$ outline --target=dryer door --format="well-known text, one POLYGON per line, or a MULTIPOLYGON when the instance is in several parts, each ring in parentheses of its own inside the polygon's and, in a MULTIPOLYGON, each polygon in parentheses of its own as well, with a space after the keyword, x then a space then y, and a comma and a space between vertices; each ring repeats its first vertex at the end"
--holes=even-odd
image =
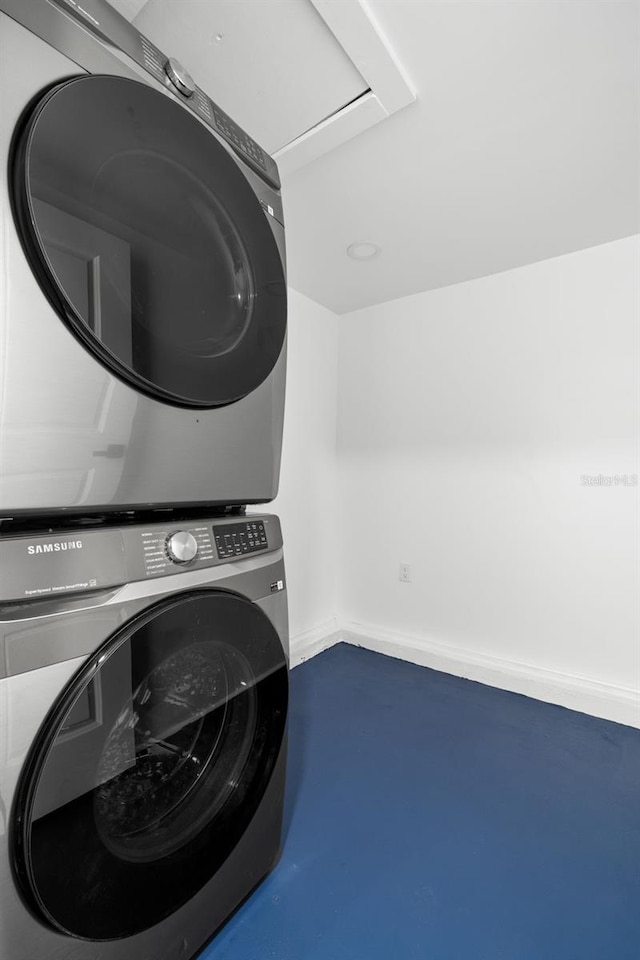
POLYGON ((206 126, 168 96, 136 80, 98 75, 78 77, 53 87, 28 111, 16 136, 12 156, 14 212, 25 251, 46 295, 61 317, 97 358, 138 390, 176 405, 213 408, 245 397, 267 377, 280 355, 286 331, 286 286, 279 242, 284 253, 282 227, 267 214, 236 160, 206 126))
POLYGON ((284 742, 288 689, 287 669, 281 641, 268 618, 257 606, 235 594, 210 590, 183 594, 152 607, 113 636, 83 667, 50 713, 23 771, 14 812, 14 863, 21 887, 32 908, 59 931, 88 940, 115 940, 149 928, 175 911, 211 879, 244 834, 263 797, 284 742))

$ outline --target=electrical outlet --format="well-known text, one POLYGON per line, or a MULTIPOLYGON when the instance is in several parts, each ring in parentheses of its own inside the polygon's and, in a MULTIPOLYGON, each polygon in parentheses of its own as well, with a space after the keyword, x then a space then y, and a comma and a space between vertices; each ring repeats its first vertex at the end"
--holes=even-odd
POLYGON ((412 578, 411 565, 404 563, 400 563, 399 570, 399 581, 407 583, 412 582, 412 578))

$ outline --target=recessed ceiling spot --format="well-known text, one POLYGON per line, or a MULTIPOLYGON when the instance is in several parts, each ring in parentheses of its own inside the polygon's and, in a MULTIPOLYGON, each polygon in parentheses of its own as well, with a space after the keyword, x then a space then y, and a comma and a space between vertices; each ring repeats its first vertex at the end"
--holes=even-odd
POLYGON ((364 261, 372 259, 379 255, 381 248, 375 244, 370 242, 354 242, 347 247, 347 255, 353 259, 364 261))

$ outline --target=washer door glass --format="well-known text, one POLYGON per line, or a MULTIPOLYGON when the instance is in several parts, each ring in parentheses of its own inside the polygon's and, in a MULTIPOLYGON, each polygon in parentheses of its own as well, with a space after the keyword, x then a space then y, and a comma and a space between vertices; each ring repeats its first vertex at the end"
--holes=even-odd
POLYGON ((281 642, 270 621, 257 606, 236 595, 219 591, 200 591, 159 604, 117 633, 85 664, 49 716, 32 751, 19 785, 14 843, 16 872, 30 905, 54 927, 80 939, 105 940, 127 937, 160 922, 194 895, 216 872, 244 834, 264 795, 284 741, 288 689, 287 670, 281 642))
POLYGON ((100 360, 141 391, 174 404, 201 407, 223 405, 247 395, 266 379, 280 355, 286 330, 286 290, 282 257, 274 233, 283 229, 273 221, 273 231, 260 202, 238 164, 205 125, 169 97, 141 83, 115 76, 82 76, 53 87, 27 114, 13 149, 14 211, 25 250, 45 293, 63 319, 100 360))

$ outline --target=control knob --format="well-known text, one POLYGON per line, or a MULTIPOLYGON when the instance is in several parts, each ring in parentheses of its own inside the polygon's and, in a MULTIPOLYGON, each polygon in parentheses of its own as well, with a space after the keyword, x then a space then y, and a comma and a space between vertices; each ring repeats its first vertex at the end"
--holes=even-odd
POLYGON ((164 65, 164 70, 174 87, 185 97, 191 97, 195 91, 196 85, 192 77, 177 59, 173 58, 169 58, 164 65))
POLYGON ((196 557, 198 550, 198 545, 196 539, 191 533, 184 531, 180 531, 169 536, 166 542, 166 548, 169 558, 176 563, 188 563, 196 557))

